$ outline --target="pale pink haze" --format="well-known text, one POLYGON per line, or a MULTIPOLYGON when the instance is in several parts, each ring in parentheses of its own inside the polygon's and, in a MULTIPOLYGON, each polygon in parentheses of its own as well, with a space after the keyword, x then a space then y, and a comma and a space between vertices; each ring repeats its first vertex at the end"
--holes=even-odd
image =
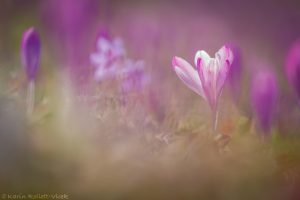
POLYGON ((177 75, 188 87, 201 96, 208 102, 212 110, 216 112, 219 97, 221 94, 223 87, 228 75, 230 67, 233 61, 233 53, 228 47, 224 46, 215 54, 215 58, 211 58, 205 51, 201 50, 197 51, 195 57, 194 61, 196 68, 195 68, 185 60, 179 57, 173 57, 172 64, 177 75))

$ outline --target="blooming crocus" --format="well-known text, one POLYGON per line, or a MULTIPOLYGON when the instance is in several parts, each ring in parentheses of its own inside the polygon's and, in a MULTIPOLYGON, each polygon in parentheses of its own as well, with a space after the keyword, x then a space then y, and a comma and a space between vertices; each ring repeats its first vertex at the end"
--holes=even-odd
POLYGON ((255 76, 252 81, 251 94, 251 101, 255 116, 257 120, 257 122, 262 131, 266 134, 270 132, 272 121, 273 116, 276 106, 278 95, 278 90, 277 81, 276 77, 273 72, 266 70, 260 70, 255 76))
POLYGON ((123 59, 125 55, 125 49, 124 49, 122 40, 120 38, 116 38, 112 39, 106 34, 101 34, 98 38, 96 48, 96 52, 95 52, 90 55, 90 60, 92 65, 95 66, 95 73, 94 75, 96 80, 101 81, 112 77, 116 74, 118 69, 118 65, 123 59))
POLYGON ((173 66, 175 71, 178 76, 188 87, 201 96, 208 102, 213 112, 214 118, 214 129, 216 129, 217 113, 217 106, 218 100, 229 72, 229 70, 233 60, 233 55, 231 51, 228 47, 224 46, 215 54, 215 58, 211 58, 206 52, 202 50, 197 52, 194 60, 196 67, 196 69, 190 65, 187 61, 179 57, 174 57, 172 61, 173 66))
POLYGON ((289 51, 287 56, 286 59, 285 68, 286 74, 288 78, 290 84, 293 88, 295 92, 299 99, 300 99, 300 40, 295 43, 294 44, 289 51))
POLYGON ((40 60, 40 41, 39 36, 35 29, 33 28, 28 28, 23 34, 21 45, 21 56, 22 64, 25 70, 28 80, 31 81, 35 80, 38 68, 39 68, 40 60))
POLYGON ((34 104, 34 93, 35 83, 34 83, 36 76, 40 63, 40 48, 41 48, 39 36, 35 29, 34 28, 30 28, 24 32, 23 35, 21 45, 21 57, 22 63, 26 73, 28 81, 29 81, 28 85, 27 100, 27 110, 28 114, 31 114, 33 110, 34 104))

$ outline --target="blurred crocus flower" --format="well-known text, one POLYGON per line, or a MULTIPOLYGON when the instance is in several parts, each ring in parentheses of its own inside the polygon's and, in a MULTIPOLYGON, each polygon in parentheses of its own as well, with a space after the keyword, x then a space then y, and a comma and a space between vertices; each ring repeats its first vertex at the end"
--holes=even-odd
POLYGON ((211 58, 206 52, 202 50, 197 52, 194 59, 196 67, 196 69, 191 66, 188 62, 183 59, 179 57, 174 57, 172 63, 175 71, 178 76, 188 87, 201 96, 208 102, 212 110, 215 112, 217 108, 217 103, 226 79, 228 75, 230 67, 232 63, 233 59, 233 55, 231 51, 228 47, 224 46, 215 54, 215 58, 211 58))
POLYGON ((278 96, 278 88, 277 81, 276 77, 273 72, 266 70, 260 70, 255 76, 252 81, 251 94, 251 101, 257 121, 259 126, 265 134, 269 133, 271 127, 273 115, 275 110, 278 96))
POLYGON ((300 97, 300 40, 297 41, 297 42, 293 44, 293 45, 289 51, 287 56, 286 59, 285 68, 286 74, 288 78, 289 82, 295 91, 299 99, 300 97))
POLYGON ((99 81, 107 79, 112 77, 116 74, 119 67, 118 66, 123 60, 125 56, 125 49, 124 49, 122 40, 119 38, 111 39, 109 36, 102 34, 98 37, 96 48, 96 52, 92 53, 90 56, 90 60, 92 65, 96 68, 95 73, 95 79, 99 81))
POLYGON ((28 85, 27 98, 27 112, 29 115, 32 113, 34 106, 35 80, 38 68, 39 68, 40 60, 40 39, 38 34, 34 28, 28 28, 23 34, 21 45, 21 57, 22 63, 26 73, 28 81, 29 81, 28 85))
POLYGON ((22 64, 25 70, 27 77, 29 81, 33 81, 36 77, 37 71, 39 67, 40 61, 40 48, 41 48, 39 35, 35 29, 33 28, 28 28, 23 34, 21 45, 21 56, 22 64))
POLYGON ((144 62, 140 60, 137 61, 126 57, 126 52, 124 47, 123 42, 120 38, 111 38, 107 32, 101 32, 98 37, 96 44, 96 52, 92 53, 90 57, 91 64, 95 67, 95 71, 94 76, 97 81, 103 81, 108 79, 117 78, 121 81, 120 88, 123 94, 133 91, 137 91, 141 89, 148 82, 149 76, 145 71, 144 62))
POLYGON ((128 59, 125 61, 125 65, 121 73, 122 73, 123 77, 121 87, 122 92, 125 93, 131 92, 134 91, 140 91, 148 82, 150 78, 148 74, 146 73, 144 63, 143 61, 135 61, 128 59))

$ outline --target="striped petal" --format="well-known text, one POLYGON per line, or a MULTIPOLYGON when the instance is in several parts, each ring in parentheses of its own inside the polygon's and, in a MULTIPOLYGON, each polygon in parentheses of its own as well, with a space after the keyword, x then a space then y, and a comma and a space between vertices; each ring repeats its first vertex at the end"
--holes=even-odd
POLYGON ((172 64, 176 73, 178 76, 188 87, 201 96, 205 99, 206 99, 203 91, 202 85, 197 72, 188 62, 183 59, 179 57, 174 57, 172 61, 172 64))
POLYGON ((230 68, 231 65, 233 61, 233 54, 231 50, 225 46, 224 46, 216 53, 215 57, 216 61, 216 67, 218 71, 217 73, 216 82, 216 87, 217 95, 221 95, 220 94, 227 78, 230 68))

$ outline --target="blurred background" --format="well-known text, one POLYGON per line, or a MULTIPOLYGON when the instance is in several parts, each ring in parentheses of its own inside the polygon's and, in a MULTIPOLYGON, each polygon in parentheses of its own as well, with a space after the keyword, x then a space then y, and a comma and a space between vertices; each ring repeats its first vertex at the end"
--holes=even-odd
POLYGON ((300 113, 298 96, 288 82, 285 71, 285 63, 290 48, 300 37, 300 2, 296 0, 279 1, 263 0, 248 1, 230 0, 184 0, 147 1, 127 0, 1 0, 0 7, 0 194, 68 194, 70 199, 293 199, 299 199, 300 171, 300 113), (172 68, 172 57, 179 56, 192 63, 197 50, 206 50, 212 57, 225 43, 237 51, 239 61, 236 73, 226 85, 220 101, 219 131, 226 136, 225 140, 214 140, 211 129, 211 116, 208 104, 199 96, 190 91, 176 76, 172 68), (139 91, 125 95, 117 89, 119 85, 118 80, 99 82, 94 79, 95 68, 90 60, 91 54, 96 51, 98 38, 104 33, 110 38, 121 38, 128 57, 134 60, 142 60, 149 82, 139 91), (260 139, 261 132, 255 123, 250 97, 251 83, 254 76, 262 68, 271 69, 277 78, 279 94, 278 101, 274 110, 271 135, 265 142, 260 139), (23 32, 30 27, 35 27, 41 38, 41 61, 36 80, 35 108, 31 116, 26 115, 25 101, 27 82, 20 58, 20 46, 23 32))

